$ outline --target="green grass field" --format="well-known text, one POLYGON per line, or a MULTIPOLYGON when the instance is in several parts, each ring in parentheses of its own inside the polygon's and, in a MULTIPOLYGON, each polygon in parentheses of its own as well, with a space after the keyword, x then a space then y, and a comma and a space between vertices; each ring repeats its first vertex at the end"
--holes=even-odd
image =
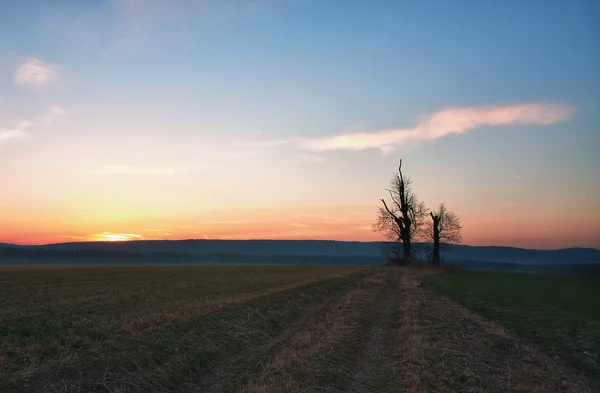
POLYGON ((586 374, 590 378, 600 380, 600 280, 592 279, 543 275, 484 272, 465 272, 454 275, 432 276, 425 279, 425 283, 436 288, 471 309, 496 321, 537 345, 552 357, 559 357, 586 374))

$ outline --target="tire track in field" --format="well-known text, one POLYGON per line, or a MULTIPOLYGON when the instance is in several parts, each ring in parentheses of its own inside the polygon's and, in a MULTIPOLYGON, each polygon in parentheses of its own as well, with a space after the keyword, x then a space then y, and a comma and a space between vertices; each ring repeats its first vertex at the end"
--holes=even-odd
POLYGON ((301 327, 304 320, 351 287, 364 276, 372 274, 369 270, 362 269, 356 272, 314 281, 282 290, 213 312, 184 321, 177 321, 161 328, 119 335, 117 340, 111 340, 80 354, 77 359, 35 370, 20 380, 12 379, 8 391, 22 392, 43 391, 80 392, 84 391, 137 392, 155 391, 160 392, 185 392, 228 391, 226 387, 252 369, 252 363, 265 356, 269 349, 286 339, 293 329, 301 327))
POLYGON ((120 326, 120 333, 129 333, 141 331, 147 331, 163 327, 172 323, 218 311, 226 308, 246 303, 285 291, 295 289, 307 285, 352 275, 357 272, 339 272, 324 276, 305 279, 296 282, 277 285, 267 289, 254 292, 241 296, 224 299, 205 301, 198 303, 185 303, 177 307, 171 312, 156 312, 123 321, 120 326))
POLYGON ((385 287, 374 301, 366 328, 361 342, 356 344, 362 349, 357 355, 358 360, 354 365, 351 372, 351 380, 337 392, 353 392, 357 393, 374 392, 396 392, 398 384, 398 364, 393 355, 394 337, 393 332, 395 312, 401 297, 399 282, 401 272, 396 269, 388 270, 385 280, 385 287))
POLYGON ((247 393, 272 392, 363 392, 372 391, 383 392, 388 385, 382 377, 394 367, 393 363, 388 363, 389 344, 392 340, 390 332, 395 294, 394 277, 390 277, 390 271, 385 270, 364 279, 356 287, 334 302, 322 312, 312 317, 305 326, 275 352, 253 379, 239 390, 247 393))
MULTIPOLYGON (((301 330, 314 315, 318 314, 323 310, 352 290, 352 287, 345 286, 338 289, 330 295, 323 298, 317 303, 303 308, 294 321, 289 324, 283 331, 265 341, 256 342, 241 353, 233 354, 221 360, 220 364, 213 370, 209 376, 194 384, 189 384, 177 391, 188 392, 217 393, 234 391, 236 386, 250 378, 270 354, 286 344, 297 332, 301 330)), ((364 277, 365 273, 355 276, 354 283, 364 277)), ((372 276, 373 272, 367 272, 367 277, 372 276)))
POLYGON ((332 302, 343 294, 343 290, 338 292, 323 299, 320 303, 304 308, 298 318, 294 321, 280 334, 271 338, 267 341, 258 343, 249 348, 245 351, 224 360, 217 370, 214 370, 210 377, 205 379, 192 388, 189 392, 208 393, 218 393, 226 391, 226 387, 235 383, 234 379, 245 379, 250 375, 247 370, 240 375, 236 375, 236 371, 244 368, 249 364, 256 362, 262 357, 287 341, 307 323, 308 319, 322 310, 332 302))

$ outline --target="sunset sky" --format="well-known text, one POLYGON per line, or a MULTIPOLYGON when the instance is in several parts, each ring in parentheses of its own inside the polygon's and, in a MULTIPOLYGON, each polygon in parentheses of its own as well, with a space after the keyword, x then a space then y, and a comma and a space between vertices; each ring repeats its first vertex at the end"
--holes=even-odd
POLYGON ((443 202, 461 217, 464 244, 551 248, 579 246, 600 248, 600 1, 424 1, 310 0, 180 1, 154 0, 92 1, 22 1, 0 1, 0 242, 31 244, 89 240, 220 238, 233 239, 291 239, 380 240, 380 236, 371 230, 379 202, 400 159, 419 197, 431 208, 443 202))

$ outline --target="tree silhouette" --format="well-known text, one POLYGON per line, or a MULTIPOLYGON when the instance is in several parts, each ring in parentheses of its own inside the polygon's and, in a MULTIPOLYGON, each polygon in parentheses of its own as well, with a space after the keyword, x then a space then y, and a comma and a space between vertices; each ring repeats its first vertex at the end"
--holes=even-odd
POLYGON ((413 256, 413 248, 411 243, 422 226, 424 222, 424 218, 426 214, 426 209, 424 204, 418 200, 416 194, 412 191, 410 178, 405 178, 401 170, 402 160, 400 160, 398 171, 390 181, 391 187, 388 191, 391 199, 390 206, 386 203, 385 199, 381 199, 384 207, 379 207, 378 215, 374 226, 374 230, 382 233, 389 242, 386 246, 388 255, 392 259, 397 263, 410 264, 413 256))
POLYGON ((432 264, 437 265, 440 263, 440 247, 444 244, 461 242, 461 229, 462 229, 458 215, 446 209, 444 203, 441 203, 436 212, 429 212, 432 219, 428 226, 427 231, 433 244, 432 264))

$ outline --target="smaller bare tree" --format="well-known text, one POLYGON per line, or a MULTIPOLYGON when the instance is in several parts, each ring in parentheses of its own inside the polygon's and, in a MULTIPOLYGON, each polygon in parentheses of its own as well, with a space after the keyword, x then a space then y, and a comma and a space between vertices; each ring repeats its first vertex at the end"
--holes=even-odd
POLYGON ((428 233, 433 243, 432 264, 439 265, 440 261, 440 249, 443 244, 454 243, 460 242, 461 238, 461 231, 462 227, 458 215, 446 209, 445 205, 441 203, 436 212, 429 212, 432 220, 429 224, 428 229, 428 233))

